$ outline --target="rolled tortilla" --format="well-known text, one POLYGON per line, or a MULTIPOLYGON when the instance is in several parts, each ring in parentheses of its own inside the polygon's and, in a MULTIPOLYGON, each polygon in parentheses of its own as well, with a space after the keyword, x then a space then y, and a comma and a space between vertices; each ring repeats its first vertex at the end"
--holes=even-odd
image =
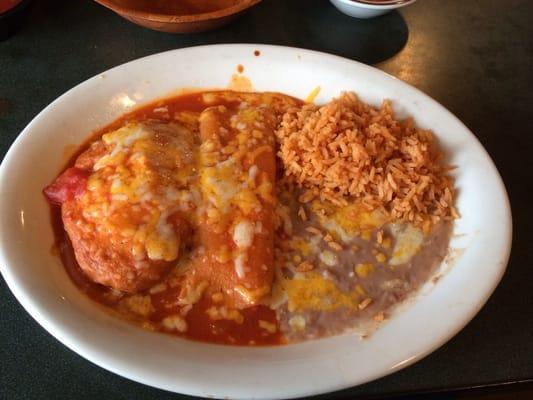
POLYGON ((200 188, 205 209, 200 217, 198 233, 200 248, 183 286, 185 292, 193 286, 208 281, 210 292, 221 292, 228 306, 238 308, 244 308, 265 302, 271 293, 274 267, 273 240, 273 222, 275 167, 274 129, 276 122, 275 115, 268 108, 254 107, 241 109, 218 106, 206 109, 200 116, 200 129, 201 143, 199 161, 200 188))

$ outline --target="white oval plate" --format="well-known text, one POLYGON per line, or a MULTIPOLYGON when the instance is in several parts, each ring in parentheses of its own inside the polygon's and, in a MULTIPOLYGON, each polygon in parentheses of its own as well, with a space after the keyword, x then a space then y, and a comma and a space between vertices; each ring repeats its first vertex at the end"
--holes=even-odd
POLYGON ((166 390, 195 395, 247 399, 291 398, 337 390, 364 383, 406 367, 441 346, 469 322, 488 299, 504 273, 511 246, 511 218, 508 200, 501 178, 486 152, 470 131, 446 109, 418 90, 378 70, 347 59, 302 49, 260 45, 237 44, 194 47, 154 55, 119 66, 84 82, 63 95, 43 110, 20 134, 3 161, 0 172, 0 260, 1 272, 15 296, 29 313, 48 331, 67 346, 92 362, 127 378, 166 390), (222 346, 195 342, 142 330, 109 315, 79 292, 66 275, 60 261, 50 250, 53 239, 48 207, 40 190, 54 179, 63 163, 65 146, 81 143, 91 131, 111 121, 134 106, 183 87, 225 87, 238 64, 243 65, 256 90, 279 91, 303 98, 318 84, 322 89, 316 102, 326 102, 343 90, 354 90, 367 102, 377 105, 385 98, 390 98, 399 116, 413 115, 419 126, 432 129, 439 138, 452 163, 458 166, 456 176, 459 193, 457 205, 462 217, 456 224, 451 246, 455 256, 454 266, 443 264, 443 275, 436 285, 430 284, 365 341, 352 334, 287 346, 259 348, 222 346), (260 50, 260 57, 254 56, 254 50, 260 50))

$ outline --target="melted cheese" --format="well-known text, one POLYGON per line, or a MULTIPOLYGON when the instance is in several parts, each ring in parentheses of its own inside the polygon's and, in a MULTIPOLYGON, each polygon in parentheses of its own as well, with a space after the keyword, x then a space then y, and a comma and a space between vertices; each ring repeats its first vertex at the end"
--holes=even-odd
POLYGON ((377 209, 370 211, 366 210, 358 204, 352 204, 341 207, 330 206, 314 200, 311 207, 318 217, 321 224, 326 230, 346 243, 352 240, 355 235, 359 235, 366 240, 370 239, 370 234, 372 230, 380 227, 387 223, 388 219, 386 214, 383 210, 377 209))
POLYGON ((240 221, 235 225, 233 235, 233 240, 238 248, 247 248, 251 246, 253 242, 255 228, 253 223, 245 219, 240 221))
MULTIPOLYGON (((179 135, 181 127, 175 125, 176 130, 156 133, 152 127, 143 124, 131 123, 117 130, 104 134, 102 140, 106 147, 106 151, 94 164, 93 171, 88 180, 88 191, 80 198, 84 205, 84 217, 94 221, 94 225, 113 233, 133 239, 132 254, 140 269, 144 264, 143 259, 174 261, 178 256, 180 240, 170 220, 172 215, 185 205, 178 205, 178 199, 183 198, 183 191, 178 190, 190 179, 193 166, 192 152, 188 150, 188 140, 192 141, 189 131, 184 131, 184 138, 179 135), (165 140, 160 140, 163 135, 165 140)), ((193 198, 189 198, 185 203, 190 203, 193 198)))
POLYGON ((283 285, 288 298, 288 308, 290 312, 307 310, 330 311, 343 307, 350 309, 357 309, 359 304, 359 294, 355 292, 344 292, 337 288, 334 282, 326 279, 317 273, 310 273, 303 276, 298 276, 293 279, 284 281, 283 285))
POLYGON ((336 210, 332 217, 334 221, 342 227, 346 231, 350 233, 372 230, 380 227, 387 222, 387 216, 384 211, 377 209, 370 211, 365 210, 355 203, 336 210))
POLYGON ((240 253, 235 257, 234 262, 235 271, 239 279, 243 279, 245 277, 247 268, 246 266, 246 262, 247 258, 245 253, 240 253))
POLYGON ((403 264, 407 262, 421 250, 424 239, 424 235, 421 230, 409 224, 402 229, 394 225, 392 230, 395 231, 396 241, 389 264, 393 266, 403 264))
POLYGON ((165 317, 162 321, 162 323, 163 327, 169 330, 174 330, 183 333, 187 331, 188 327, 186 321, 179 315, 170 315, 172 316, 165 317))
MULTIPOLYGON (((240 163, 231 158, 227 160, 219 163, 215 166, 203 168, 200 174, 200 183, 205 194, 209 202, 222 212, 227 213, 231 205, 237 206, 245 215, 249 215, 253 211, 257 211, 261 209, 261 204, 254 190, 250 188, 248 181, 249 173, 248 175, 241 171, 240 163)), ((264 182, 257 190, 264 198, 271 195, 272 189, 271 183, 269 187, 265 187, 269 184, 264 182)))
POLYGON ((232 159, 230 159, 220 163, 215 167, 208 167, 201 170, 200 177, 200 183, 204 192, 209 200, 214 206, 222 211, 226 211, 229 206, 231 201, 239 191, 240 185, 234 172, 237 167, 232 159))
POLYGON ((309 94, 306 98, 305 101, 305 103, 309 104, 314 102, 315 98, 317 97, 320 92, 321 88, 320 86, 316 86, 309 94))

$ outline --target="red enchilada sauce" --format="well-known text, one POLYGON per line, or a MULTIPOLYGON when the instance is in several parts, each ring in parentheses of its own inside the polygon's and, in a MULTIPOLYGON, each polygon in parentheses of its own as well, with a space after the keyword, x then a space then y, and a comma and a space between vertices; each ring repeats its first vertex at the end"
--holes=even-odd
MULTIPOLYGON (((64 228, 60 206, 52 204, 51 213, 57 249, 68 274, 76 286, 93 300, 115 311, 145 328, 179 335, 195 340, 234 345, 269 345, 286 343, 280 331, 275 311, 264 305, 257 305, 238 310, 241 316, 240 320, 222 319, 215 320, 210 317, 208 310, 214 306, 220 306, 220 300, 216 301, 211 294, 204 294, 200 300, 191 306, 178 305, 176 301, 181 288, 172 277, 172 273, 162 281, 163 285, 161 290, 146 290, 136 295, 150 298, 152 312, 145 316, 125 312, 121 303, 128 295, 91 281, 81 269, 75 257, 72 244, 64 228), (164 327, 163 319, 180 314, 187 325, 186 331, 182 333, 164 327)), ((147 120, 172 121, 175 113, 185 111, 200 113, 208 106, 223 105, 236 108, 241 102, 233 97, 211 99, 207 105, 203 93, 189 93, 149 104, 123 116, 102 129, 94 133, 91 137, 70 159, 62 176, 58 181, 60 188, 54 188, 54 184, 44 190, 51 203, 59 204, 67 198, 80 195, 87 183, 87 173, 74 167, 77 157, 88 149, 91 143, 106 133, 115 130, 131 121, 141 122, 147 120)), ((275 106, 284 100, 277 100, 273 94, 268 102, 275 106)))
MULTIPOLYGON (((193 340, 223 344, 240 345, 272 345, 286 343, 278 329, 272 335, 260 327, 259 321, 266 321, 277 326, 278 324, 275 312, 266 306, 255 306, 240 311, 244 318, 242 324, 229 320, 213 321, 205 311, 214 304, 206 295, 199 302, 194 305, 184 318, 188 326, 187 332, 181 335, 193 340)), ((63 227, 60 208, 52 205, 52 219, 56 242, 56 247, 59 251, 64 266, 70 278, 77 287, 94 301, 119 312, 119 302, 122 298, 115 295, 113 290, 90 281, 80 268, 75 258, 72 245, 63 227)), ((180 312, 181 306, 169 307, 167 305, 175 301, 180 288, 176 287, 154 294, 144 293, 151 296, 151 302, 155 312, 145 321, 137 320, 146 328, 156 330, 155 324, 170 316, 180 312)), ((175 333, 177 332, 160 329, 166 333, 175 333)))
MULTIPOLYGON (((146 329, 174 334, 196 340, 233 345, 273 345, 339 334, 363 321, 381 323, 393 307, 430 278, 447 253, 452 225, 446 218, 427 230, 401 221, 390 221, 382 208, 366 212, 357 202, 339 207, 304 199, 283 177, 281 168, 277 171, 274 157, 273 126, 303 102, 280 94, 221 91, 186 94, 155 102, 125 115, 93 135, 87 143, 80 147, 58 179, 44 190, 52 205, 52 217, 56 238, 56 247, 73 282, 91 298, 114 313, 146 329), (180 232, 173 256, 163 259, 165 241, 144 241, 141 252, 130 236, 140 234, 148 237, 145 221, 154 219, 150 208, 153 204, 161 210, 154 220, 166 229, 180 232), (165 178, 163 186, 147 178, 134 187, 121 170, 125 170, 136 179, 142 174, 165 178), (148 258, 153 261, 166 260, 170 269, 161 271, 144 261, 148 258), (189 218, 169 226, 176 209, 189 218), (139 209, 142 219, 129 218, 126 207, 139 209), (139 276, 148 270, 156 272, 141 287, 139 276), (157 138, 166 139, 161 146, 152 147, 157 138), (120 215, 118 223, 110 222, 110 216, 120 215), (104 164, 113 154, 119 154, 112 163, 104 164), (124 279, 138 284, 124 287, 124 279), (173 179, 183 179, 184 184, 174 184, 173 179), (169 189, 178 192, 175 196, 168 195, 169 189), (276 286, 271 286, 275 271, 276 286), (275 311, 263 304, 271 304, 275 311)), ((420 135, 407 124, 403 134, 420 135)))

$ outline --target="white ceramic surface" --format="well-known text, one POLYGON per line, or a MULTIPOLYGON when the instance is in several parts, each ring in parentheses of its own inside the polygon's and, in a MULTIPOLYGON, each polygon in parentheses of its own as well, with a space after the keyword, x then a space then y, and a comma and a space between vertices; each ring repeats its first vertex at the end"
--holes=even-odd
POLYGON ((156 387, 188 394, 245 399, 289 398, 337 390, 360 384, 406 367, 442 345, 462 328, 481 308, 504 274, 511 243, 511 214, 505 188, 490 158, 471 132, 454 116, 429 97, 399 80, 371 67, 339 57, 300 49, 248 44, 195 47, 158 54, 131 62, 102 73, 70 90, 47 107, 24 129, 7 154, 0 169, 0 262, 1 272, 13 293, 28 312, 48 331, 67 346, 92 362, 123 376, 156 387), (50 252, 53 239, 48 207, 40 190, 55 177, 63 163, 65 146, 81 143, 91 131, 111 121, 132 107, 182 87, 225 87, 239 64, 243 65, 256 90, 280 91, 303 98, 318 84, 322 87, 316 102, 326 102, 343 90, 354 90, 366 101, 376 105, 388 97, 400 116, 412 115, 421 127, 433 129, 457 169, 455 173, 459 192, 457 203, 462 218, 456 222, 452 247, 455 257, 454 265, 442 264, 443 276, 436 285, 427 284, 414 300, 400 310, 374 334, 364 341, 350 334, 296 345, 261 348, 231 347, 193 342, 166 335, 144 331, 109 315, 79 292, 66 275, 59 259, 50 252), (260 50, 262 56, 254 57, 254 50, 260 50))
POLYGON ((340 11, 345 14, 356 18, 365 19, 376 17, 391 11, 414 3, 417 0, 411 0, 398 4, 370 4, 362 3, 350 0, 330 0, 331 3, 340 11))

